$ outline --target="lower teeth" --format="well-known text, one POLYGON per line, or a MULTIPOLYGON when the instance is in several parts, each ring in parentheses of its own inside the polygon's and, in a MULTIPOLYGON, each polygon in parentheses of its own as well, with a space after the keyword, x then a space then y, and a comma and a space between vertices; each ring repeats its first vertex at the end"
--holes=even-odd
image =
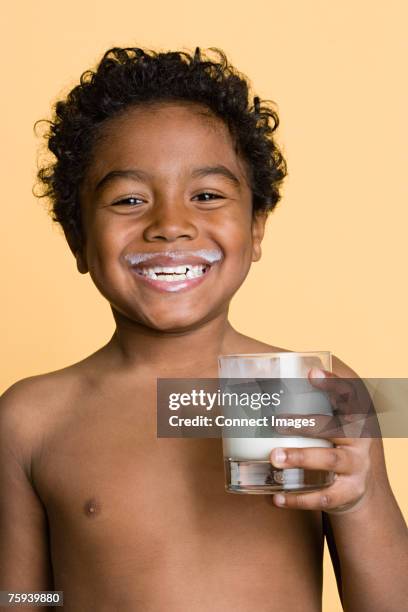
POLYGON ((164 275, 156 275, 156 279, 161 280, 163 280, 169 282, 185 280, 189 280, 203 275, 203 273, 202 273, 198 275, 191 276, 184 274, 178 274, 170 275, 172 274, 164 275))

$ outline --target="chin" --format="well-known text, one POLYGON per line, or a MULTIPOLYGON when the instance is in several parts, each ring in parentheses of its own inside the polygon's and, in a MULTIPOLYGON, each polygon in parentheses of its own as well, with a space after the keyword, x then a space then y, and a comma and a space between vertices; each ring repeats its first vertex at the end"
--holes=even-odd
POLYGON ((171 307, 157 309, 145 307, 139 310, 135 310, 135 308, 124 307, 112 306, 116 316, 124 317, 130 321, 146 327, 146 328, 160 332, 176 333, 180 333, 194 329, 205 323, 216 315, 214 310, 206 310, 203 312, 198 312, 197 303, 194 307, 182 309, 182 308, 177 309, 175 305, 171 307))
POLYGON ((164 332, 180 332, 187 331, 201 324, 203 320, 199 318, 195 315, 194 317, 182 318, 162 318, 152 321, 147 322, 147 326, 153 329, 164 332))

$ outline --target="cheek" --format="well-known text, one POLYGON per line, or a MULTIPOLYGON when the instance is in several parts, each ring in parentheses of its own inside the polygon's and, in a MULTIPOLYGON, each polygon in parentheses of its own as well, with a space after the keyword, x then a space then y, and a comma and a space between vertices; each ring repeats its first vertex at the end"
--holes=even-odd
POLYGON ((90 227, 89 240, 89 255, 95 257, 102 261, 117 256, 126 241, 126 237, 129 232, 126 228, 125 220, 118 216, 110 218, 102 210, 100 214, 96 214, 90 227))
POLYGON ((243 215, 237 216, 231 219, 229 223, 225 223, 220 231, 220 237, 223 242, 226 254, 234 258, 234 262, 238 265, 243 265, 246 261, 251 259, 252 247, 252 238, 250 218, 243 215))
POLYGON ((218 241, 223 250, 225 255, 225 259, 223 263, 223 284, 225 281, 225 289, 228 285, 229 290, 235 292, 241 285, 244 281, 249 271, 252 260, 252 241, 251 226, 249 220, 241 218, 232 220, 235 222, 224 223, 217 234, 218 241))
POLYGON ((87 243, 86 253, 90 274, 96 285, 100 287, 100 283, 104 283, 117 276, 120 269, 118 266, 118 259, 124 247, 123 234, 116 226, 104 224, 96 219, 92 226, 87 243))

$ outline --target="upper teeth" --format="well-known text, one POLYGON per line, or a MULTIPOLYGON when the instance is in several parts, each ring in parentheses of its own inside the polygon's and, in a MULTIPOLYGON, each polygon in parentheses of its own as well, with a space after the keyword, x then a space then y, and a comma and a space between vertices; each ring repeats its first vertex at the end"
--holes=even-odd
POLYGON ((200 276, 204 273, 204 269, 208 266, 202 264, 200 265, 182 265, 169 267, 167 266, 159 266, 139 269, 140 273, 153 279, 157 279, 160 274, 160 280, 172 281, 173 280, 182 280, 186 278, 192 278, 200 276))

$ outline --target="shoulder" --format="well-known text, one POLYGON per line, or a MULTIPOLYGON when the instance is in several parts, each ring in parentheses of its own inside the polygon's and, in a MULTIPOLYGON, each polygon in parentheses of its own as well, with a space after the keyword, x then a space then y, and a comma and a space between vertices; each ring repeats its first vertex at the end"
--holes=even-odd
POLYGON ((78 363, 65 368, 44 374, 32 376, 22 379, 14 383, 4 392, 0 398, 0 414, 9 413, 13 413, 19 411, 27 416, 38 409, 43 408, 50 403, 62 400, 75 380, 79 381, 79 376, 78 363))
POLYGON ((25 462, 45 440, 50 430, 60 417, 61 413, 72 403, 76 395, 80 394, 85 382, 85 378, 78 363, 63 369, 44 374, 28 377, 20 380, 11 385, 0 397, 0 446, 11 451, 25 462))
POLYGON ((40 418, 41 414, 46 413, 48 408, 52 407, 53 411, 68 401, 75 398, 77 393, 82 393, 86 387, 94 386, 98 374, 103 366, 103 348, 80 361, 60 369, 43 374, 28 377, 20 380, 11 385, 0 397, 0 418, 6 415, 10 418, 13 414, 17 418, 40 418))
POLYGON ((39 406, 41 402, 41 393, 39 388, 38 379, 43 377, 32 376, 21 380, 15 383, 4 392, 0 398, 0 438, 1 460, 3 462, 12 457, 17 459, 20 464, 25 466, 29 465, 32 450, 35 445, 36 433, 41 425, 38 417, 42 415, 39 406))

